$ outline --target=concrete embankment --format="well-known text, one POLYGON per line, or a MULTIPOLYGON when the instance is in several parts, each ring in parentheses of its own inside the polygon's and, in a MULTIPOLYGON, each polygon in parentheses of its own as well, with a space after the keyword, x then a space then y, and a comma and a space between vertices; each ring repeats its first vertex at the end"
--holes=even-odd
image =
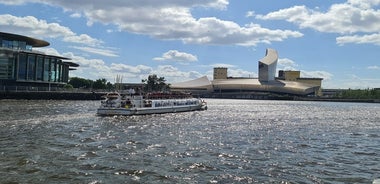
POLYGON ((264 93, 212 93, 208 94, 205 94, 197 95, 203 98, 210 98, 231 99, 242 99, 263 100, 279 100, 300 101, 311 101, 330 102, 343 102, 364 103, 380 103, 380 99, 348 99, 338 98, 316 97, 309 97, 289 96, 285 96, 272 94, 264 93))
POLYGON ((102 96, 106 94, 103 92, 61 92, 45 91, 41 92, 29 91, 23 91, 13 92, 15 91, 9 92, 0 92, 0 99, 16 99, 37 100, 100 100, 102 96))
MULTIPOLYGON (((102 96, 106 94, 106 92, 83 92, 53 91, 42 91, 38 92, 34 91, 0 91, 0 99, 15 99, 38 100, 100 100, 102 96)), ((323 98, 309 97, 311 98, 303 97, 281 96, 276 96, 260 94, 218 94, 215 93, 211 94, 194 95, 204 98, 209 98, 232 99, 240 99, 263 100, 280 100, 303 101, 311 101, 334 102, 341 102, 374 103, 380 103, 380 99, 345 99, 327 98, 323 98)))

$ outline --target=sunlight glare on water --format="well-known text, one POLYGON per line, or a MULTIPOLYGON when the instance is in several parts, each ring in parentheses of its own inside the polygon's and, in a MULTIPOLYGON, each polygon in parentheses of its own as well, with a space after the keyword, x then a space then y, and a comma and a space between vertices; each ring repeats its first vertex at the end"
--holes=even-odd
POLYGON ((209 108, 207 111, 124 117, 120 116, 106 117, 95 116, 98 101, 48 101, 0 100, 0 106, 0 181, 8 183, 227 183, 378 183, 380 176, 380 125, 379 104, 351 103, 237 100, 215 99, 207 99, 209 108))

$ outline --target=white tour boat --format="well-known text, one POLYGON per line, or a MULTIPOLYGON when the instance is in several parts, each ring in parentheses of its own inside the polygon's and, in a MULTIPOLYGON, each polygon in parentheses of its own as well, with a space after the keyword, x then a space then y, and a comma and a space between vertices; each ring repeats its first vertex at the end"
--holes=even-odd
POLYGON ((153 114, 168 113, 181 112, 201 110, 207 110, 207 103, 203 100, 199 98, 195 98, 190 95, 186 94, 175 94, 157 93, 153 93, 145 95, 122 95, 116 92, 108 93, 102 101, 100 106, 97 110, 97 114, 105 116, 114 115, 140 115, 153 114))

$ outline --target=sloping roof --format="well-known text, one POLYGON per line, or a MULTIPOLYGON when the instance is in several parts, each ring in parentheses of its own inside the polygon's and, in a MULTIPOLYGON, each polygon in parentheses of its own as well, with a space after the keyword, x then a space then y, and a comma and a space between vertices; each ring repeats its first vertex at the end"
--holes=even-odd
POLYGON ((8 40, 13 41, 24 41, 28 44, 26 45, 30 45, 34 47, 42 47, 49 46, 50 44, 50 43, 46 41, 33 38, 25 36, 15 34, 0 32, 0 37, 1 37, 8 40))
POLYGON ((304 83, 292 81, 288 81, 278 80, 262 83, 256 78, 248 78, 244 79, 223 79, 213 80, 212 83, 214 87, 214 88, 222 90, 240 90, 255 91, 274 92, 281 93, 298 94, 302 95, 312 93, 317 86, 312 85, 304 83))
POLYGON ((284 93, 302 95, 313 93, 316 86, 314 85, 299 82, 291 81, 277 80, 263 83, 256 78, 250 78, 228 79, 220 79, 209 81, 207 77, 205 76, 197 79, 179 83, 175 83, 171 85, 171 88, 176 89, 184 89, 188 90, 207 89, 210 91, 215 90, 233 90, 256 91, 267 92, 284 93))
POLYGON ((188 81, 176 83, 171 84, 171 88, 180 89, 192 89, 190 88, 197 89, 204 88, 208 90, 211 90, 212 88, 212 84, 208 78, 206 77, 208 76, 203 76, 203 77, 188 81))

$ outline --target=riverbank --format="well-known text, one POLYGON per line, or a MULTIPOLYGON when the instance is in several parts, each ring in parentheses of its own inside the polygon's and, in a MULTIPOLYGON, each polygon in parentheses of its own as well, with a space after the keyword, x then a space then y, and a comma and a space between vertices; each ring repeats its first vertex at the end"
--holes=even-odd
POLYGON ((105 92, 81 92, 59 91, 25 91, 5 91, 0 92, 0 99, 15 99, 36 100, 100 100, 102 96, 106 94, 105 92))
POLYGON ((364 103, 380 103, 380 99, 368 99, 344 98, 322 97, 306 97, 294 96, 280 95, 264 93, 211 93, 209 94, 205 94, 199 95, 200 97, 205 98, 227 99, 242 99, 263 100, 277 100, 298 101, 312 101, 331 102, 343 102, 364 103))
POLYGON ((330 102, 345 102, 362 103, 380 103, 380 99, 353 99, 335 98, 314 98, 316 97, 310 98, 301 97, 297 97, 293 99, 296 101, 313 101, 330 102))
MULTIPOLYGON (((0 91, 0 99, 14 99, 37 100, 100 100, 102 96, 106 94, 106 92, 83 92, 61 91, 38 91, 40 92, 32 91, 0 91)), ((366 103, 380 103, 380 99, 353 99, 337 98, 315 97, 308 97, 286 96, 282 96, 259 94, 252 95, 242 94, 233 94, 235 95, 227 94, 217 94, 209 94, 195 95, 203 98, 226 99, 241 99, 264 100, 278 100, 301 101, 312 101, 335 102, 343 102, 366 103)))

